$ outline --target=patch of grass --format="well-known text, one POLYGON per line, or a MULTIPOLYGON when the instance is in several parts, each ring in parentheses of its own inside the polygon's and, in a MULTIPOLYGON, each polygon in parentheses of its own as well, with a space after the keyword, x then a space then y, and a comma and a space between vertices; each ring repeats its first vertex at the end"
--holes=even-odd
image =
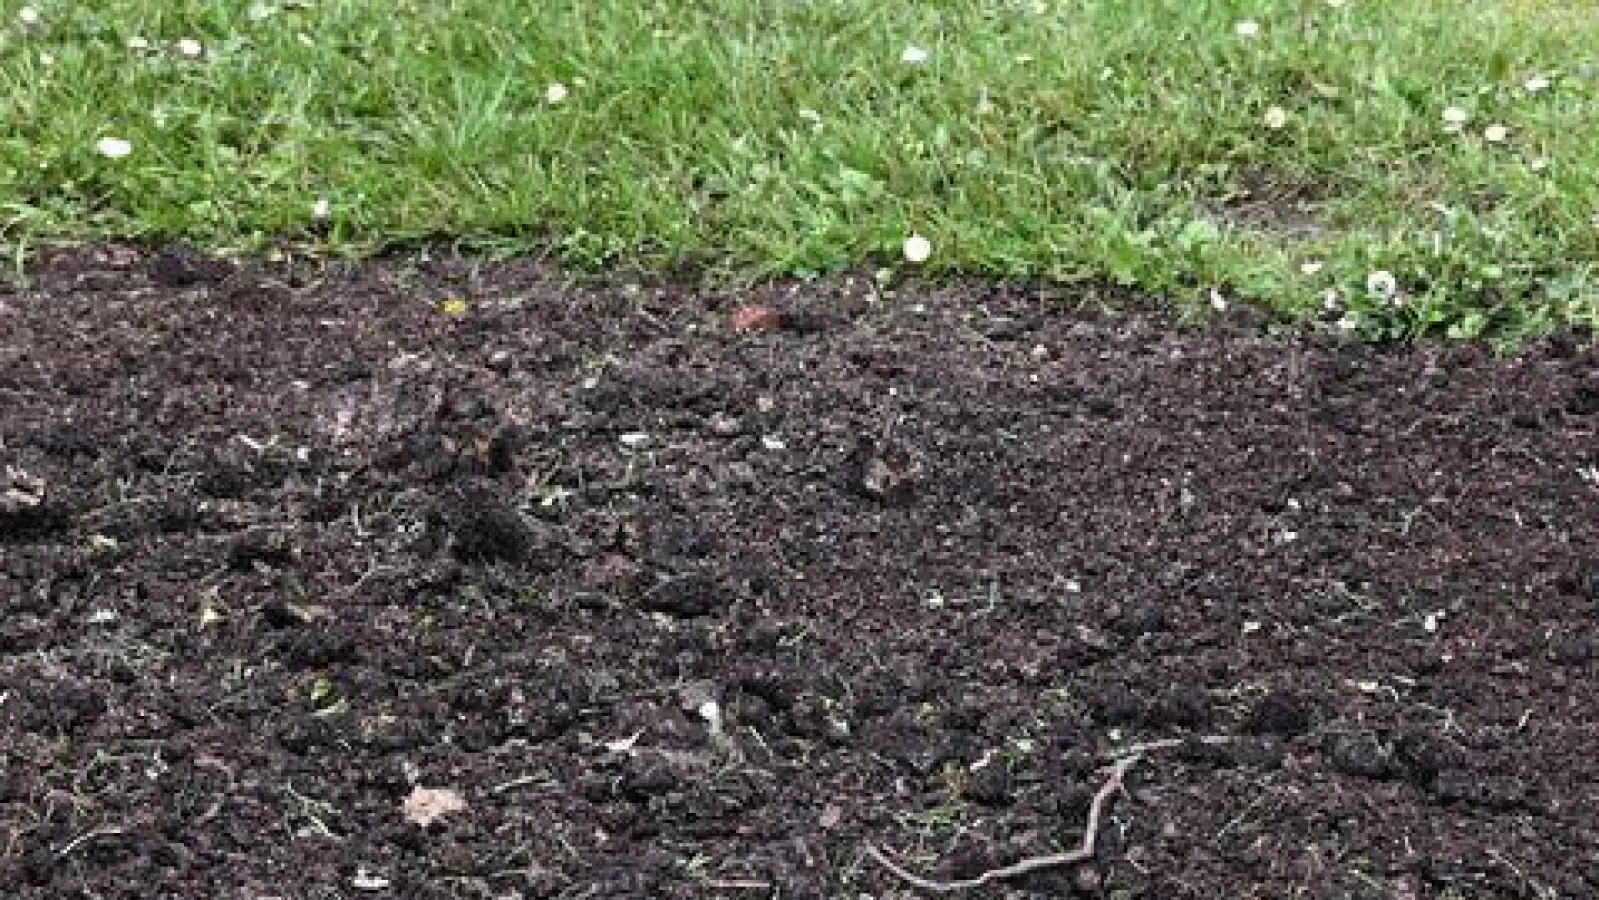
POLYGON ((112 236, 186 239, 227 251, 283 240, 348 253, 447 236, 492 251, 551 248, 575 264, 702 265, 719 276, 817 272, 859 265, 902 266, 908 237, 927 238, 925 271, 1115 281, 1199 304, 1253 298, 1289 314, 1320 314, 1373 338, 1426 332, 1503 333, 1599 316, 1599 17, 1594 0, 1146 0, 940 0, 892 5, 865 0, 550 0, 534 4, 476 0, 106 0, 96 3, 0 0, 0 83, 9 111, 0 121, 0 237, 14 254, 41 242, 112 236))

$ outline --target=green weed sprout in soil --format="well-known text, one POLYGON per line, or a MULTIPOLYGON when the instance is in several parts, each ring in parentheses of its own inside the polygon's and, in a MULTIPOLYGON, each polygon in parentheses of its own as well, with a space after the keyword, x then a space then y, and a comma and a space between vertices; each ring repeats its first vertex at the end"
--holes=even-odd
POLYGON ((554 250, 571 265, 688 266, 739 277, 917 265, 924 272, 1113 282, 1199 306, 1249 300, 1367 337, 1504 334, 1599 318, 1599 13, 1593 0, 1141 0, 941 0, 901 4, 862 0, 539 0, 100 0, 3 0, 0 4, 0 241, 16 258, 45 242, 113 238, 192 241, 225 252, 285 242, 344 254, 444 238, 489 251, 554 250))

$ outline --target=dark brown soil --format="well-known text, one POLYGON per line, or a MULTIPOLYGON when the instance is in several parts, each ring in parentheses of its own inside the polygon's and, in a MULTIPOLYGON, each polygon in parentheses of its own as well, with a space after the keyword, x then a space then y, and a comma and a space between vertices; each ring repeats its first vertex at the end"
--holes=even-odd
POLYGON ((664 284, 574 286, 538 263, 412 258, 355 264, 211 264, 183 252, 106 247, 40 260, 30 284, 0 291, 0 889, 6 898, 903 897, 918 891, 865 852, 869 842, 924 876, 950 880, 1074 846, 1118 747, 1182 737, 1139 760, 1105 812, 1095 858, 982 887, 979 897, 1599 897, 1599 692, 1597 688, 1599 352, 1581 336, 1549 339, 1510 359, 1464 344, 1379 352, 1320 339, 1268 337, 1247 315, 1193 328, 1135 304, 1107 313, 1081 297, 995 284, 905 285, 886 297, 861 277, 711 294, 664 284))

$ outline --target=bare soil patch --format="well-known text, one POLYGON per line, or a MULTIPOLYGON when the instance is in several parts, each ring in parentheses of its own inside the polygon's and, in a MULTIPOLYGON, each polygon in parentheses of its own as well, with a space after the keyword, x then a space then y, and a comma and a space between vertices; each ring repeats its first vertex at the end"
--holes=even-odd
POLYGON ((40 260, 29 285, 0 289, 0 891, 5 897, 900 897, 922 893, 870 851, 922 878, 953 881, 1079 846, 1090 809, 1127 746, 1158 741, 1104 797, 1092 858, 989 880, 975 897, 1586 897, 1599 895, 1599 755, 1595 755, 1599 352, 1583 334, 1551 338, 1509 359, 1463 344, 1380 351, 1272 335, 1244 313, 1197 328, 1123 297, 1114 313, 1087 298, 1001 284, 902 285, 889 297, 858 276, 721 293, 662 283, 576 285, 540 264, 415 256, 355 264, 207 262, 179 249, 101 247, 40 260))

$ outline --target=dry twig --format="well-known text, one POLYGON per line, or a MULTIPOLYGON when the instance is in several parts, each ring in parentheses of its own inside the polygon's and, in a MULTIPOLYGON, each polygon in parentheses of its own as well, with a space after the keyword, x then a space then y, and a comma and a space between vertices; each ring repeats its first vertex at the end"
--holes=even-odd
MULTIPOLYGON (((989 870, 973 878, 955 881, 938 881, 919 876, 900 865, 874 844, 865 844, 865 852, 895 876, 913 886, 929 892, 942 893, 975 889, 996 882, 1047 869, 1073 865, 1089 860, 1095 856, 1098 832, 1105 806, 1113 794, 1123 788, 1125 775, 1149 753, 1182 746, 1188 742, 1182 739, 1168 739, 1132 745, 1117 752, 1110 765, 1110 774, 1095 794, 1090 805, 1084 832, 1078 847, 1070 851, 1027 858, 1011 865, 989 870)), ((1226 736, 1212 736, 1199 739, 1202 744, 1212 745, 1228 743, 1233 739, 1226 736)))
POLYGON ((1095 852, 1098 830, 1104 807, 1111 795, 1121 788, 1126 774, 1143 757, 1135 754, 1121 757, 1112 764, 1110 775, 1094 796, 1089 809, 1085 831, 1078 848, 1067 852, 1027 858, 1011 865, 987 871, 974 878, 957 881, 935 881, 912 873, 888 857, 884 851, 869 843, 865 845, 866 853, 900 879, 923 890, 940 893, 974 889, 998 881, 1017 877, 1040 870, 1076 864, 1092 858, 1095 852))

